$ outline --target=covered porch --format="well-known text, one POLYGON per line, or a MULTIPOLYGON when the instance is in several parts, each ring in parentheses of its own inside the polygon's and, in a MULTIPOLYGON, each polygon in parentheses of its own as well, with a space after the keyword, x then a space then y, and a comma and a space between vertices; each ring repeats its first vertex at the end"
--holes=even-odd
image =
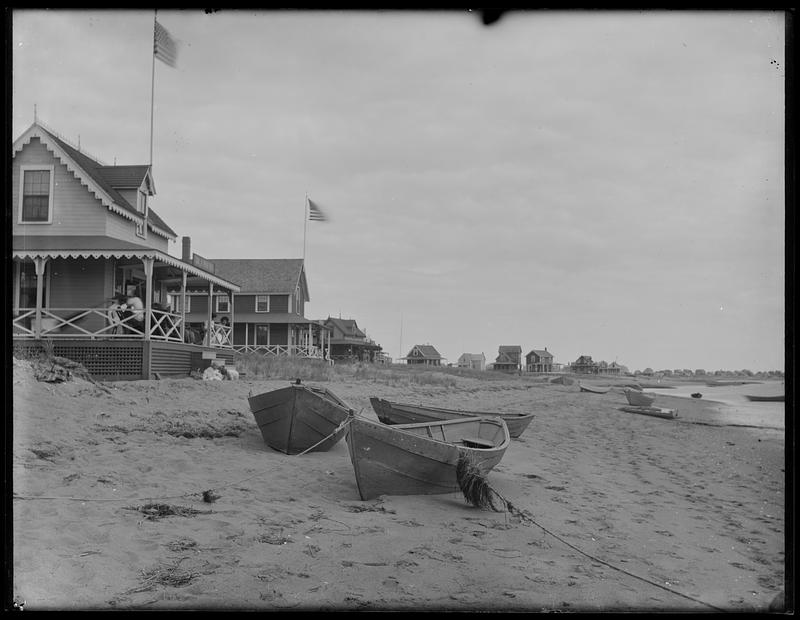
POLYGON ((238 285, 220 278, 192 262, 183 261, 159 250, 108 237, 58 236, 25 236, 13 238, 12 332, 15 348, 30 352, 41 349, 45 341, 55 353, 84 364, 93 375, 103 378, 151 378, 155 373, 187 374, 210 359, 233 360, 232 327, 212 323, 210 312, 203 326, 201 338, 187 322, 184 311, 187 286, 204 281, 211 296, 215 287, 231 294, 239 290, 238 285), (111 307, 117 295, 138 296, 144 304, 138 321, 135 313, 121 316, 111 307))

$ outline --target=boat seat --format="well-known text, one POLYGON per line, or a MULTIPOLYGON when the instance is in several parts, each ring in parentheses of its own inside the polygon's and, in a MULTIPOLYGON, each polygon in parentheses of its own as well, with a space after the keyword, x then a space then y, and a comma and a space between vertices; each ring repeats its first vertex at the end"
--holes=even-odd
POLYGON ((465 446, 475 448, 494 448, 495 444, 489 440, 478 438, 462 438, 461 441, 465 446))

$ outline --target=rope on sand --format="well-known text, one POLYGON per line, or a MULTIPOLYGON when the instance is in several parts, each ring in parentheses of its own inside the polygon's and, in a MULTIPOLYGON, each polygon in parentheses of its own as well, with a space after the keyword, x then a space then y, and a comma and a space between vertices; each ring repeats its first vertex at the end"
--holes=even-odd
POLYGON ((520 518, 522 522, 535 525, 551 536, 580 554, 612 569, 676 595, 706 606, 717 611, 727 612, 727 610, 719 608, 711 604, 666 587, 659 583, 632 573, 586 552, 556 534, 537 522, 529 511, 519 509, 492 487, 466 452, 461 452, 456 469, 457 481, 466 501, 477 508, 486 509, 501 513, 503 508, 508 512, 520 518), (501 504, 501 510, 497 506, 495 499, 501 504))

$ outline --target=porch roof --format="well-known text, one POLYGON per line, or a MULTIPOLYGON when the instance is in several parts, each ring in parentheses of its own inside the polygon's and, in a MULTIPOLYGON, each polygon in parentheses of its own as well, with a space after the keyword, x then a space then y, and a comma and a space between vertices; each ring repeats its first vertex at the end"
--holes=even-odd
POLYGON ((332 329, 319 321, 305 318, 296 314, 288 313, 264 313, 262 317, 255 319, 249 318, 253 315, 248 315, 248 319, 239 319, 236 323, 271 324, 312 324, 326 330, 332 329))
POLYGON ((235 292, 240 292, 240 286, 159 250, 127 241, 105 236, 81 235, 14 235, 12 241, 12 257, 16 259, 55 258, 151 258, 158 262, 165 264, 235 292))

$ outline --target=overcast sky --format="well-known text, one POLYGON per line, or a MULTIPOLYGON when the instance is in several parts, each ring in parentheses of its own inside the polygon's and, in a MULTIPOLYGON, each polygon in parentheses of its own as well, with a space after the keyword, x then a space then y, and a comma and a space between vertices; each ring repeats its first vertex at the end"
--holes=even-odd
MULTIPOLYGON (((169 251, 179 257, 181 236, 191 236, 193 250, 207 258, 302 258, 306 193, 331 217, 328 222, 307 222, 306 263, 311 298, 307 318, 351 317, 394 358, 405 355, 414 344, 431 344, 452 363, 465 351, 495 359, 501 344, 548 350, 563 364, 584 354, 631 368, 784 369, 784 15, 780 12, 523 12, 507 14, 489 27, 470 12, 273 12, 158 11, 158 20, 180 44, 177 68, 155 62, 153 172, 157 194, 152 207, 180 235, 169 251)), ((13 13, 13 139, 38 119, 107 164, 146 164, 150 158, 153 11, 34 10, 13 13)))

